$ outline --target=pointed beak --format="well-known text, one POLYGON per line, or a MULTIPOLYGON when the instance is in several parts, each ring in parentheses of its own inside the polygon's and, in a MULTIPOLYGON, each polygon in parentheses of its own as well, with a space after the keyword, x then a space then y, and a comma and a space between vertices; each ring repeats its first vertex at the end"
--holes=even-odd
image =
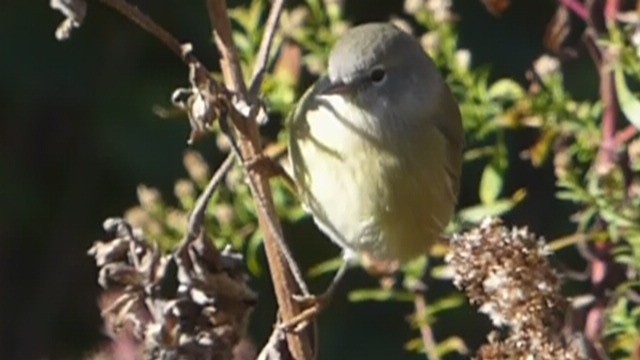
POLYGON ((341 81, 337 81, 329 84, 326 88, 322 89, 321 93, 324 94, 328 95, 337 94, 344 94, 350 92, 351 86, 341 81))

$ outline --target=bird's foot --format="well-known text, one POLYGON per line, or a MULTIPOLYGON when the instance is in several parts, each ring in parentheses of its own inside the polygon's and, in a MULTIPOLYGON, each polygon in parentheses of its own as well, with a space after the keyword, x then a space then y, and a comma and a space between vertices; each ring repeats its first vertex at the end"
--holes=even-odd
POLYGON ((303 329, 319 315, 322 311, 328 307, 333 297, 337 287, 343 278, 349 266, 348 262, 343 262, 331 282, 328 288, 320 295, 305 294, 301 295, 294 295, 293 299, 305 309, 300 314, 280 324, 280 328, 286 331, 299 331, 303 329))
POLYGON ((333 291, 329 290, 319 295, 314 295, 310 294, 306 295, 294 295, 292 298, 304 308, 298 315, 279 324, 279 328, 288 332, 299 332, 306 328, 317 316, 329 306, 333 296, 333 291))

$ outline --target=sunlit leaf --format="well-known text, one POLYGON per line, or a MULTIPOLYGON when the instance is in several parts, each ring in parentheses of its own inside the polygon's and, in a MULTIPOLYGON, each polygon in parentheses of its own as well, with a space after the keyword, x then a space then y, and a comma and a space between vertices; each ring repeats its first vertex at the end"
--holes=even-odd
POLYGON ((398 301, 409 302, 413 301, 415 296, 411 292, 405 291, 400 291, 388 290, 377 288, 372 289, 362 289, 351 291, 348 296, 349 300, 353 302, 370 301, 388 301, 393 300, 398 301))
POLYGON ((263 238, 260 231, 254 231, 251 237, 247 242, 246 259, 248 269, 254 276, 259 277, 263 272, 263 267, 259 257, 260 250, 262 247, 263 238))
POLYGON ((438 280, 442 280, 447 281, 452 279, 454 274, 453 270, 450 266, 446 265, 442 265, 438 266, 434 266, 430 273, 431 277, 438 280))
POLYGON ((424 276, 425 271, 428 265, 428 260, 427 256, 421 256, 410 262, 404 265, 403 270, 406 276, 409 276, 420 279, 424 276))
POLYGON ((498 99, 517 100, 521 98, 525 95, 525 91, 518 83, 511 79, 504 78, 494 82, 488 90, 488 94, 490 98, 494 99, 498 99))
POLYGON ((427 312, 428 316, 434 316, 439 313, 445 311, 457 308, 463 305, 466 301, 463 295, 456 294, 440 299, 436 300, 435 302, 431 302, 427 308, 427 312))
POLYGON ((528 152, 531 162, 535 167, 539 167, 543 165, 552 153, 553 146, 557 137, 558 133, 555 129, 546 129, 532 148, 528 152))
POLYGON ((342 255, 337 257, 333 258, 320 263, 312 267, 308 272, 310 277, 316 277, 328 273, 337 271, 344 262, 342 255))
POLYGON ((503 180, 504 172, 497 165, 495 161, 485 166, 480 183, 479 195, 482 203, 486 205, 493 204, 500 194, 503 186, 503 180))
POLYGON ((462 210, 457 215, 464 221, 472 223, 478 223, 487 216, 499 216, 511 210, 525 198, 527 193, 525 189, 520 189, 513 194, 511 198, 499 200, 490 205, 478 205, 469 207, 462 210))
POLYGON ((617 96, 620 107, 625 116, 635 127, 640 129, 640 100, 632 94, 628 87, 624 77, 623 67, 618 66, 614 71, 617 96))
POLYGON ((452 353, 456 353, 462 355, 467 355, 469 352, 469 350, 463 339, 457 336, 452 336, 439 342, 437 346, 437 351, 439 356, 444 357, 452 353))

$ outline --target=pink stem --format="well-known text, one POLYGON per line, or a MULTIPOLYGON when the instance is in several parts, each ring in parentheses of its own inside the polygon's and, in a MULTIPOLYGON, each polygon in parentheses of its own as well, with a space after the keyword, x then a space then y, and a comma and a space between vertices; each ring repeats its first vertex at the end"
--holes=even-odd
POLYGON ((588 11, 586 7, 582 3, 577 0, 557 0, 561 3, 568 8, 575 14, 579 17, 584 21, 587 21, 589 17, 588 11))

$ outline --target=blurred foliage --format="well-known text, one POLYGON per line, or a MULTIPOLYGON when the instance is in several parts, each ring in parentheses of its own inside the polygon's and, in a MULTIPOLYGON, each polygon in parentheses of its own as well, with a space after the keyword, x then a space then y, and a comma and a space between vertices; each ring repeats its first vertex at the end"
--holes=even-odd
MULTIPOLYGON (((483 167, 478 189, 479 203, 460 209, 448 232, 458 232, 475 225, 488 216, 504 216, 527 197, 527 188, 505 193, 505 181, 510 175, 513 158, 519 158, 538 168, 552 162, 557 182, 557 198, 575 204, 580 209, 568 221, 575 222, 575 233, 599 244, 611 244, 615 261, 624 266, 625 280, 616 285, 618 290, 611 296, 605 330, 606 350, 619 359, 631 359, 640 342, 640 309, 631 294, 638 289, 640 260, 640 140, 628 139, 607 150, 603 144, 602 120, 606 108, 601 101, 575 100, 566 88, 560 59, 549 55, 538 57, 527 73, 527 85, 508 78, 492 79, 489 69, 473 64, 472 52, 459 47, 457 21, 447 0, 405 0, 404 14, 416 25, 394 18, 401 27, 411 29, 442 72, 459 102, 467 136, 466 165, 481 163, 483 167), (514 156, 506 141, 507 134, 525 130, 535 130, 536 139, 527 150, 514 156), (610 150, 615 161, 602 161, 602 155, 610 150)), ((302 5, 289 9, 282 15, 282 31, 275 41, 281 52, 274 52, 269 62, 273 71, 268 74, 263 89, 271 117, 285 118, 301 94, 304 75, 316 76, 324 71, 331 46, 349 25, 343 15, 342 1, 305 0, 302 5)), ((184 155, 184 165, 191 178, 178 180, 175 185, 176 206, 169 205, 156 189, 140 185, 138 189, 139 205, 126 211, 126 219, 167 250, 173 249, 184 236, 188 213, 211 175, 211 169, 199 153, 191 151, 184 155)), ((249 269, 259 277, 265 270, 258 256, 262 240, 249 190, 242 180, 241 168, 237 167, 226 178, 225 186, 218 190, 207 213, 207 228, 217 245, 230 244, 236 249, 246 250, 249 269)), ((596 41, 600 51, 611 59, 619 106, 630 126, 640 127, 640 100, 631 88, 640 80, 640 22, 637 15, 613 26, 596 41)), ((374 301, 413 302, 416 290, 428 275, 439 281, 450 281, 450 274, 445 266, 431 266, 425 257, 405 265, 401 282, 382 282, 380 287, 353 290, 348 297, 353 302, 374 301)), ((255 62, 268 6, 267 0, 254 0, 250 4, 233 8, 231 15, 236 29, 234 36, 245 73, 249 76, 255 62)), ((292 191, 276 179, 273 183, 275 203, 283 221, 295 222, 306 216, 292 191)), ((458 293, 452 293, 430 301, 426 318, 413 318, 410 325, 417 329, 421 322, 433 325, 443 313, 454 311, 466 303, 458 293)), ((452 353, 465 354, 468 350, 464 340, 454 335, 438 341, 438 354, 442 357, 452 353)), ((341 262, 331 259, 311 269, 313 277, 335 270, 341 262)), ((274 157, 280 160, 287 135, 284 128, 270 147, 280 149, 274 157)), ((407 339, 406 350, 424 352, 421 338, 407 339)), ((214 133, 220 151, 228 151, 228 144, 217 129, 214 133)), ((432 251, 433 258, 439 259, 447 252, 440 245, 432 251)), ((621 131, 634 132, 633 127, 621 131)))

